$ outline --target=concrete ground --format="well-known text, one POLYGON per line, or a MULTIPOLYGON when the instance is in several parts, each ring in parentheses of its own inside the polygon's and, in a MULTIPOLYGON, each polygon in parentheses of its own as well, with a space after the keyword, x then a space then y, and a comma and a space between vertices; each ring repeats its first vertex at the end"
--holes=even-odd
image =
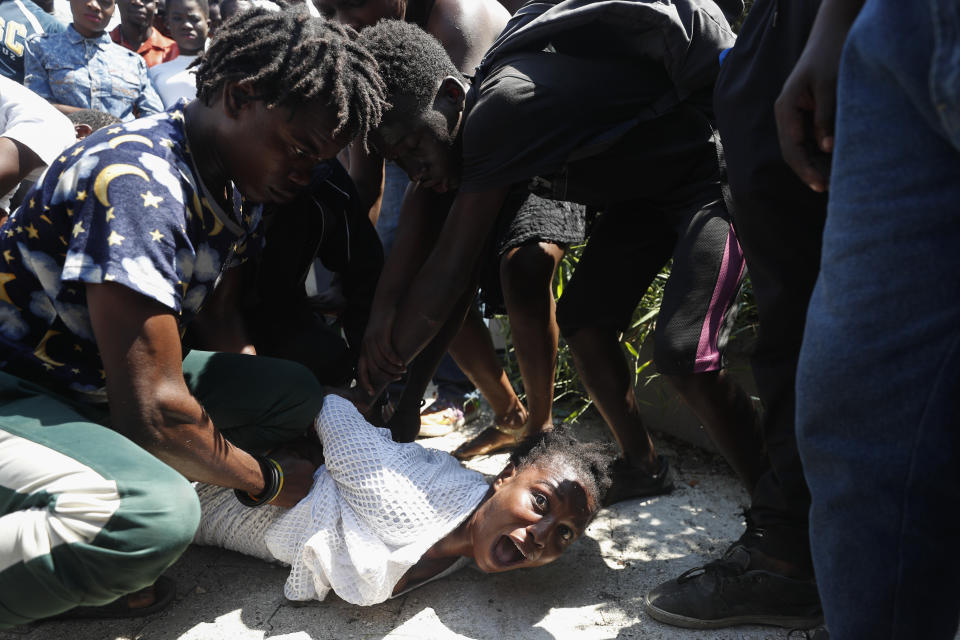
MULTIPOLYGON (((192 546, 168 572, 178 583, 177 599, 165 610, 146 619, 44 622, 0 633, 0 640, 259 640, 268 638, 289 640, 375 638, 443 639, 447 638, 557 640, 622 638, 720 640, 767 640, 787 638, 787 631, 771 627, 743 627, 713 631, 680 630, 656 622, 642 612, 640 602, 645 590, 718 556, 742 531, 741 511, 748 498, 721 459, 679 441, 658 439, 658 448, 672 460, 677 486, 671 495, 622 503, 601 511, 582 539, 557 561, 545 567, 488 576, 470 568, 375 607, 356 607, 331 596, 327 601, 297 605, 282 596, 286 569, 224 550, 192 546)), ((457 433, 422 443, 449 450, 490 422, 485 415, 457 433)), ((469 465, 492 476, 504 466, 505 454, 481 459, 469 465)), ((577 432, 590 439, 607 437, 605 427, 595 418, 582 421, 577 432)))

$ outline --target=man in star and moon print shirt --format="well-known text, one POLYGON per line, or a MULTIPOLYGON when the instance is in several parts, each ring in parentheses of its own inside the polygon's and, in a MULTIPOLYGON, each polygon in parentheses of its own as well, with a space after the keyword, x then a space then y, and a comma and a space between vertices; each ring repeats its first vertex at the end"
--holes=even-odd
POLYGON ((234 192, 235 211, 228 214, 207 193, 194 165, 186 139, 181 105, 163 114, 98 131, 64 152, 50 167, 24 204, 0 229, 0 361, 5 371, 85 401, 105 402, 104 374, 86 305, 85 283, 118 282, 174 310, 181 331, 198 312, 224 270, 258 251, 260 242, 256 229, 262 206, 246 203, 234 192), (116 203, 122 202, 123 215, 116 215, 116 203))

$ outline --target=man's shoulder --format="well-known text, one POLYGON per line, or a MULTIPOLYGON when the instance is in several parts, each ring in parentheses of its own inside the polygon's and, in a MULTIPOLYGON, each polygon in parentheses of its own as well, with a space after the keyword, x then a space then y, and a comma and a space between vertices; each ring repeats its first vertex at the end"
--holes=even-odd
POLYGON ((0 16, 9 19, 13 17, 19 17, 25 22, 24 26, 34 28, 39 34, 45 31, 52 32, 61 32, 67 27, 54 17, 46 12, 30 0, 0 0, 0 16), (41 29, 36 29, 37 25, 41 29))
POLYGON ((161 33, 157 28, 153 28, 150 36, 147 41, 153 46, 162 49, 167 50, 176 45, 175 41, 161 33))
MULTIPOLYGON (((472 88, 474 103, 469 114, 474 118, 476 113, 503 115, 502 109, 515 108, 530 98, 536 97, 530 88, 543 80, 544 72, 548 72, 552 75, 563 74, 562 65, 554 65, 552 69, 541 64, 541 60, 550 61, 551 55, 540 52, 522 52, 509 54, 490 66, 472 88)), ((576 77, 568 77, 567 81, 572 83, 576 82, 576 77)))
POLYGON ((183 131, 174 118, 176 112, 165 112, 161 114, 105 127, 93 133, 76 146, 58 169, 61 173, 72 170, 92 180, 102 171, 107 171, 112 165, 123 166, 125 172, 140 175, 143 179, 169 184, 171 189, 178 189, 182 181, 180 176, 182 172, 177 166, 185 155, 186 141, 183 131))
POLYGON ((66 30, 60 31, 52 31, 38 32, 28 36, 27 41, 31 46, 37 44, 41 46, 48 46, 52 43, 58 42, 65 39, 66 34, 66 30))
POLYGON ((436 0, 427 22, 427 31, 447 46, 450 42, 459 42, 463 48, 477 47, 483 52, 490 46, 506 25, 509 19, 509 14, 497 0, 436 0))

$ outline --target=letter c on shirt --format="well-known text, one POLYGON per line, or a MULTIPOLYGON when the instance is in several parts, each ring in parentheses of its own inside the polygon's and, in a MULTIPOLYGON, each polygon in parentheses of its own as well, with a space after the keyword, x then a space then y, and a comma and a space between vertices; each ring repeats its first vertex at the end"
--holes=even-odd
POLYGON ((24 49, 23 40, 26 36, 27 32, 26 27, 22 24, 12 20, 7 22, 5 28, 4 43, 6 47, 18 56, 22 56, 24 49), (20 41, 16 38, 20 35, 20 41))

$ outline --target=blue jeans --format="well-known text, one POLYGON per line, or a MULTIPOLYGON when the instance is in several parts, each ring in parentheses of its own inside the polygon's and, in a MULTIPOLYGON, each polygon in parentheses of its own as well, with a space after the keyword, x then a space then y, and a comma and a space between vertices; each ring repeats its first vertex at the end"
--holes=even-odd
POLYGON ((831 639, 954 638, 960 613, 960 460, 960 85, 960 8, 954 0, 868 0, 849 36, 840 69, 836 147, 819 277, 809 308, 797 378, 797 419, 799 446, 812 499, 810 533, 815 568, 831 639))
POLYGON ((376 224, 376 229, 384 249, 384 257, 389 256, 397 231, 401 207, 406 188, 410 181, 402 169, 393 162, 385 162, 385 180, 379 217, 376 224))

